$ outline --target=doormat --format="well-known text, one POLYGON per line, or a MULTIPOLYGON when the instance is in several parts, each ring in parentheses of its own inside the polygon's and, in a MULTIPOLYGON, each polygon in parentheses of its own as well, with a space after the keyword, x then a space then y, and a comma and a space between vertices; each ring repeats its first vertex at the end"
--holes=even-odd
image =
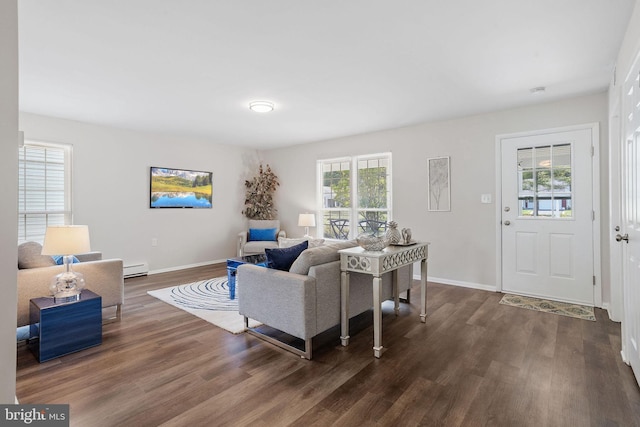
POLYGON ((531 310, 545 312, 592 321, 596 321, 593 307, 583 305, 567 303, 549 300, 530 297, 509 294, 505 294, 501 300, 500 304, 529 309, 531 310))

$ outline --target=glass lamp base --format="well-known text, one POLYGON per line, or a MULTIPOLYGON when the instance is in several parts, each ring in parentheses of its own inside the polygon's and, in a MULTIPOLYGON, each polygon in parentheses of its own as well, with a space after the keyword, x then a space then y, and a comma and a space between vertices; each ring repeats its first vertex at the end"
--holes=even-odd
POLYGON ((81 291, 76 289, 72 290, 65 290, 58 292, 54 294, 54 298, 55 302, 67 302, 78 301, 80 298, 81 291))
POLYGON ((50 286, 50 290, 56 302, 68 302, 80 300, 80 295, 85 283, 84 278, 82 274, 71 271, 59 274, 52 279, 50 286))

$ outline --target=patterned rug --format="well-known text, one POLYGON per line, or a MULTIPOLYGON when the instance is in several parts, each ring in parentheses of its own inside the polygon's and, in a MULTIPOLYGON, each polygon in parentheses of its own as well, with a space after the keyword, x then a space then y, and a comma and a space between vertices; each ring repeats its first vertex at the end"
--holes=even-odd
POLYGON ((536 298, 509 294, 505 294, 501 300, 500 304, 523 308, 577 318, 585 320, 596 321, 593 308, 588 306, 581 305, 536 298))
MULTIPOLYGON (((234 300, 230 300, 227 277, 221 277, 147 292, 148 294, 184 311, 188 312, 230 332, 236 334, 244 332, 244 317, 238 313, 237 292, 234 300)), ((250 320, 250 328, 261 324, 250 320)), ((236 282, 236 293, 238 285, 236 282)))

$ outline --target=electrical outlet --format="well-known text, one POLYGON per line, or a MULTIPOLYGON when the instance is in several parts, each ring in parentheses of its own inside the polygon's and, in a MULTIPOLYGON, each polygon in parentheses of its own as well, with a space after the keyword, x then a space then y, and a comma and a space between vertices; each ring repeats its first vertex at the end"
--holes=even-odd
POLYGON ((492 195, 490 194, 482 194, 481 197, 481 203, 485 204, 489 204, 492 203, 492 195))
POLYGON ((151 246, 154 247, 158 246, 158 239, 156 238, 152 238, 151 241, 151 246))

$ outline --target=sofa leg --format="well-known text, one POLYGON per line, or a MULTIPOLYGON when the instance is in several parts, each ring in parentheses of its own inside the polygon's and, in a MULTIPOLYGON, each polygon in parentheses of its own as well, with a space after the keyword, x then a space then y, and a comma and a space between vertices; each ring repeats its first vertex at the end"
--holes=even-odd
POLYGON ((256 337, 271 344, 300 356, 300 357, 304 359, 311 360, 312 356, 312 338, 306 339, 305 341, 304 350, 299 349, 282 342, 272 337, 262 333, 255 328, 248 328, 248 319, 245 315, 245 332, 248 334, 256 337))
MULTIPOLYGON (((103 324, 113 323, 116 322, 120 322, 122 317, 122 304, 117 304, 116 307, 116 311, 115 316, 111 317, 111 307, 107 308, 108 312, 107 316, 110 316, 108 317, 103 317, 103 324)), ((105 316, 105 314, 102 315, 105 316)))
POLYGON ((301 355, 302 358, 306 358, 307 360, 311 360, 312 356, 312 339, 310 338, 306 340, 305 341, 305 351, 304 355, 301 355))

